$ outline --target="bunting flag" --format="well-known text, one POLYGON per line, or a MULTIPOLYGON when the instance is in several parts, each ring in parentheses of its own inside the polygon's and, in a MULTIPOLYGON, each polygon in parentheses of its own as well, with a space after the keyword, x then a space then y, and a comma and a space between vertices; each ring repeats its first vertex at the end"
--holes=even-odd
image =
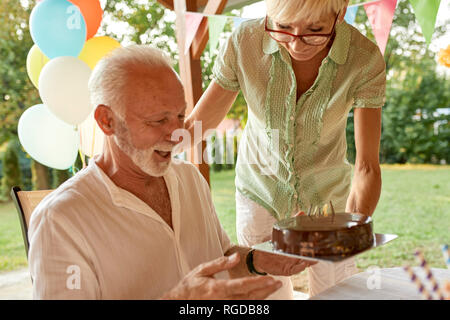
POLYGON ((215 15, 211 16, 208 16, 209 30, 209 34, 210 56, 213 56, 215 50, 217 46, 219 41, 219 37, 224 28, 228 18, 227 16, 222 16, 215 15))
POLYGON ((190 12, 186 12, 185 15, 186 32, 185 47, 185 55, 187 54, 189 50, 193 40, 195 36, 203 18, 203 15, 195 13, 190 12))
POLYGON ((235 29, 239 27, 242 22, 249 20, 250 19, 238 17, 233 17, 233 25, 235 29))
MULTIPOLYGON (((364 6, 365 11, 373 31, 377 44, 384 55, 397 3, 398 0, 376 0, 349 6, 344 18, 347 23, 354 25, 359 6, 364 6)), ((234 29, 238 28, 242 22, 250 19, 246 18, 220 15, 211 15, 195 12, 185 12, 186 28, 186 33, 185 54, 187 54, 203 18, 207 16, 209 25, 210 51, 211 57, 218 46, 220 35, 224 28, 228 18, 233 19, 234 29)), ((441 0, 409 0, 413 8, 416 17, 420 25, 427 44, 429 44, 435 27, 436 19, 441 0)))
POLYGON ((416 18, 420 25, 427 44, 430 44, 433 32, 434 32, 436 20, 437 15, 440 4, 440 0, 409 0, 409 1, 413 8, 416 18))
POLYGON ((347 11, 345 16, 344 18, 347 23, 353 25, 355 20, 356 16, 359 6, 357 5, 353 6, 351 6, 347 7, 347 11))
POLYGON ((397 0, 381 0, 377 1, 364 4, 364 7, 373 31, 374 36, 382 54, 384 54, 390 31, 394 14, 396 8, 397 0))

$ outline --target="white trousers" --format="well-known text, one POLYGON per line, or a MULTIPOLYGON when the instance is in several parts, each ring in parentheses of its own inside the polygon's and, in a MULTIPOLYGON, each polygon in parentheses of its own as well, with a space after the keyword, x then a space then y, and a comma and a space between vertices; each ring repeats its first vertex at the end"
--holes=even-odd
MULTIPOLYGON (((253 245, 267 241, 271 239, 273 224, 277 221, 266 209, 253 201, 243 196, 240 192, 236 191, 236 232, 239 245, 251 247, 253 245)), ((308 268, 309 295, 313 296, 331 287, 358 272, 353 258, 340 263, 328 263, 320 262, 308 268)), ((268 297, 269 300, 288 300, 293 299, 293 288, 290 277, 277 276, 276 279, 283 281, 283 286, 277 291, 268 297)))

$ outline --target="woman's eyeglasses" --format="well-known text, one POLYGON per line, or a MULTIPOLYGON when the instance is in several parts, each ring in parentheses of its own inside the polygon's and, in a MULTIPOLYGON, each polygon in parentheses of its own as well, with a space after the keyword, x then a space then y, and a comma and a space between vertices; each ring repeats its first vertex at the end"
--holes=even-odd
POLYGON ((268 26, 268 18, 266 15, 265 24, 265 31, 268 32, 271 37, 275 40, 279 42, 286 43, 296 40, 298 37, 304 43, 308 45, 314 46, 318 46, 322 45, 327 42, 330 37, 334 34, 336 24, 339 13, 338 13, 333 24, 332 31, 328 34, 313 34, 297 35, 286 32, 285 31, 269 29, 268 26))

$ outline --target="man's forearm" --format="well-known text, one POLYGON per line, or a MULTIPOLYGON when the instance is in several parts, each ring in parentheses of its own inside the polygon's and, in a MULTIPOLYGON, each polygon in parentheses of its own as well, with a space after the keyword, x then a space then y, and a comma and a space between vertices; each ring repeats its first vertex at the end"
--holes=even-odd
POLYGON ((381 193, 381 173, 379 165, 357 165, 355 168, 354 176, 352 184, 352 188, 346 205, 346 212, 357 212, 371 216, 375 210, 381 193))

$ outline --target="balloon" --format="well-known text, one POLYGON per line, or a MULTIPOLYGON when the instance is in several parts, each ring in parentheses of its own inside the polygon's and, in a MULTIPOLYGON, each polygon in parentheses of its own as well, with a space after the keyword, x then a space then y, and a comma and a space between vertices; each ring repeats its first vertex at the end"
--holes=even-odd
POLYGON ((19 120, 18 127, 18 132, 19 140, 26 151, 33 159, 46 166, 61 170, 65 170, 72 166, 76 159, 79 145, 79 137, 75 127, 71 126, 56 118, 48 109, 45 105, 39 104, 27 109, 22 115, 19 120))
POLYGON ((34 42, 46 56, 51 59, 61 56, 70 56, 77 57, 82 49, 86 39, 86 24, 81 13, 79 8, 66 0, 45 0, 37 4, 33 9, 30 16, 30 32, 34 42))
POLYGON ((76 125, 84 121, 92 111, 92 107, 89 99, 88 82, 91 73, 91 69, 83 62, 76 58, 72 57, 59 57, 53 59, 44 66, 39 79, 39 92, 42 100, 52 113, 62 120, 69 124, 76 125))
POLYGON ((105 36, 95 37, 87 41, 86 42, 82 51, 80 54, 79 59, 83 61, 88 64, 91 69, 94 69, 95 66, 101 58, 111 51, 121 46, 119 42, 109 37, 105 36))
POLYGON ((100 4, 100 0, 68 0, 72 3, 77 6, 80 10, 84 18, 87 28, 87 33, 86 40, 92 38, 97 32, 100 26, 102 19, 103 11, 100 4))
POLYGON ((44 66, 50 59, 45 56, 41 51, 37 45, 33 45, 28 54, 26 63, 28 76, 35 87, 38 88, 38 82, 41 71, 44 66))
POLYGON ((82 152, 89 157, 93 157, 94 156, 102 153, 105 136, 103 132, 98 125, 94 117, 94 112, 92 112, 84 122, 79 125, 79 129, 81 148, 82 152))

